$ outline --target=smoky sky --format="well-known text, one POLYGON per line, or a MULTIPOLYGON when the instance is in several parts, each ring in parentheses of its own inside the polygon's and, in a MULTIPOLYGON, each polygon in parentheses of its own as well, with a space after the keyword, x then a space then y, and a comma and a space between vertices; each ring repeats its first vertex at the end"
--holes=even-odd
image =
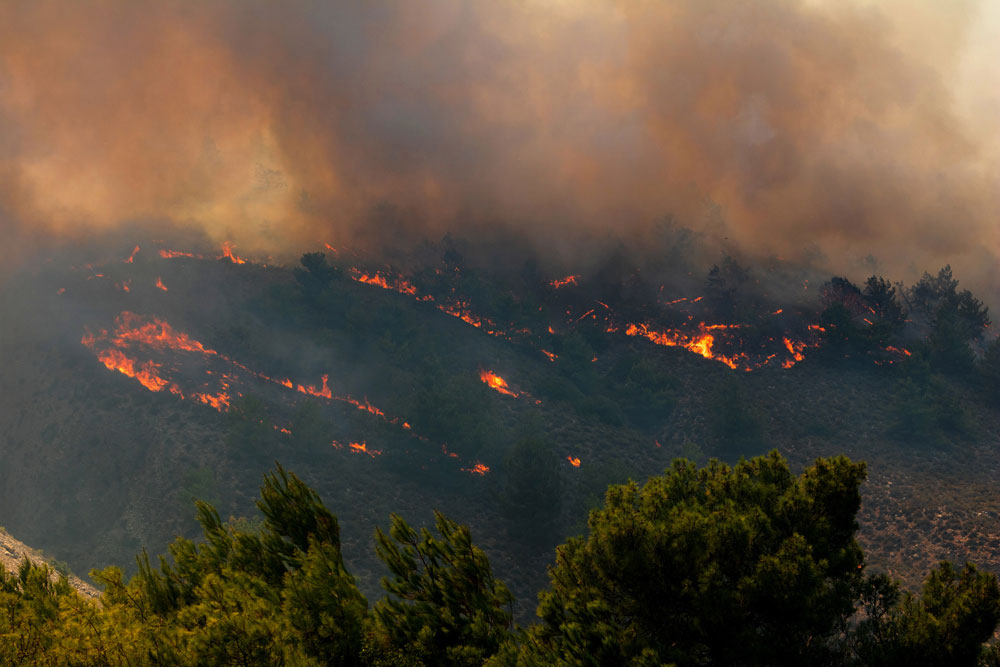
POLYGON ((79 237, 141 219, 200 228, 215 240, 231 239, 248 251, 281 252, 324 242, 376 245, 385 228, 372 224, 371 210, 391 205, 408 233, 418 237, 502 226, 557 254, 569 252, 560 240, 582 234, 640 237, 668 213, 692 228, 725 238, 748 252, 794 257, 821 254, 833 265, 871 255, 896 272, 924 271, 951 261, 986 288, 996 289, 1000 237, 999 98, 975 92, 996 88, 998 72, 977 31, 988 17, 987 3, 759 1, 744 0, 429 2, 41 2, 0 4, 0 221, 8 250, 79 237))

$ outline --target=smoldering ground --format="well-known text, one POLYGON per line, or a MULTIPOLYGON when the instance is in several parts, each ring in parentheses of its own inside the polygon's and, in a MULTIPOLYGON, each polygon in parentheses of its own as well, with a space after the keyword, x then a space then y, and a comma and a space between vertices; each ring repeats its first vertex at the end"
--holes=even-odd
POLYGON ((984 92, 997 48, 981 36, 998 18, 987 3, 744 1, 643 3, 631 1, 479 3, 440 0, 427 3, 109 2, 94 6, 65 1, 3 3, 0 12, 0 213, 9 259, 56 239, 65 242, 142 217, 201 228, 213 239, 231 238, 248 251, 295 252, 325 240, 377 249, 387 242, 444 235, 518 236, 545 257, 576 258, 613 235, 640 249, 666 213, 726 248, 822 263, 844 273, 861 257, 874 256, 882 273, 908 279, 950 261, 972 286, 995 294, 1000 250, 997 99, 984 92))

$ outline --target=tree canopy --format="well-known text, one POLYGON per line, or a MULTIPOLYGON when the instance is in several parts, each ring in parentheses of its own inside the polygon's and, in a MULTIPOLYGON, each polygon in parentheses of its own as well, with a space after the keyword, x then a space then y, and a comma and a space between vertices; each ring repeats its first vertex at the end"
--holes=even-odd
POLYGON ((15 573, 0 568, 0 664, 71 665, 494 665, 1000 665, 998 649, 986 645, 1000 620, 1000 592, 995 575, 943 563, 930 572, 920 593, 903 592, 889 576, 864 572, 864 554, 855 539, 865 465, 840 457, 820 459, 797 476, 776 452, 731 466, 713 460, 703 469, 684 459, 641 486, 633 482, 609 488, 604 506, 591 512, 588 534, 558 546, 549 589, 539 594, 538 623, 524 630, 513 628, 509 589, 493 576, 486 554, 473 544, 470 529, 435 513, 435 534, 393 515, 389 531, 376 531, 376 552, 390 572, 382 581, 387 595, 370 607, 343 564, 338 522, 312 489, 280 466, 264 479, 258 504, 262 521, 222 521, 210 504, 196 504, 204 540, 178 539, 154 567, 144 551, 138 558, 139 572, 127 582, 117 567, 91 574, 105 588, 98 605, 82 597, 46 567, 24 562, 15 573))

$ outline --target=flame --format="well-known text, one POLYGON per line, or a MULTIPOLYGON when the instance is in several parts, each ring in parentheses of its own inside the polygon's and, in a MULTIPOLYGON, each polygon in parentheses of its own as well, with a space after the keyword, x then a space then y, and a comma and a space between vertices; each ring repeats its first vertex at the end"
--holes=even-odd
POLYGON ((326 249, 327 249, 335 254, 339 253, 338 249, 328 243, 323 244, 325 245, 326 249))
POLYGON ((557 358, 558 360, 558 355, 555 354, 544 349, 539 350, 551 361, 549 362, 555 362, 557 358))
POLYGON ((159 376, 157 369, 160 366, 151 360, 137 367, 137 363, 118 350, 114 348, 98 352, 97 357, 109 370, 113 370, 135 379, 150 391, 159 392, 169 385, 168 381, 159 376))
MULTIPOLYGON (((348 396, 348 397, 341 399, 339 397, 335 397, 348 403, 354 406, 360 410, 366 411, 374 415, 384 418, 386 417, 385 413, 380 409, 372 405, 366 398, 363 403, 356 400, 348 396)), ((324 376, 324 388, 328 391, 330 390, 326 385, 326 380, 327 376, 324 376)), ((404 428, 408 428, 408 425, 404 424, 404 428)))
POLYGON ((459 455, 457 453, 448 451, 448 450, 445 444, 442 444, 441 450, 447 457, 452 458, 458 459, 459 455))
POLYGON ((140 250, 140 246, 136 245, 130 255, 123 261, 126 263, 133 263, 134 258, 140 250))
POLYGON ((144 322, 142 317, 129 311, 123 311, 116 319, 116 327, 115 334, 110 342, 117 347, 123 348, 132 343, 141 343, 158 350, 169 349, 202 353, 206 355, 219 355, 216 351, 205 347, 202 343, 191 338, 186 334, 177 332, 166 322, 155 317, 149 322, 144 322))
POLYGON ((196 255, 189 252, 162 249, 158 252, 162 258, 169 259, 182 257, 187 258, 194 258, 201 259, 202 255, 196 255))
POLYGON ((379 272, 375 272, 371 275, 361 272, 356 269, 352 269, 353 279, 359 282, 380 287, 386 289, 413 296, 417 295, 417 288, 406 280, 398 276, 394 278, 388 279, 379 272))
POLYGON ((581 459, 577 457, 567 456, 568 461, 573 467, 578 468, 581 466, 581 459))
POLYGON ((297 385, 296 389, 298 392, 314 396, 332 399, 333 397, 332 393, 328 385, 328 375, 322 375, 322 388, 317 388, 314 386, 309 386, 297 385))
POLYGON ((563 278, 550 281, 548 284, 551 288, 558 289, 570 285, 574 286, 578 285, 579 275, 570 275, 563 278))
POLYGON ((358 443, 349 443, 350 449, 355 453, 363 453, 368 455, 373 458, 378 455, 383 453, 379 450, 371 450, 367 448, 366 442, 362 441, 364 442, 358 443))
POLYGON ((731 368, 736 369, 738 364, 735 358, 713 353, 713 345, 716 337, 708 331, 718 329, 735 328, 739 325, 707 325, 700 323, 698 333, 689 333, 678 330, 657 331, 651 329, 645 324, 629 324, 625 330, 626 335, 644 337, 656 344, 664 346, 674 346, 681 347, 705 357, 725 364, 731 368))
POLYGON ((484 464, 480 462, 476 462, 472 467, 468 468, 461 468, 462 471, 468 472, 472 474, 477 474, 483 476, 489 472, 490 472, 490 468, 484 464))
POLYGON ((168 289, 163 282, 161 278, 162 277, 157 277, 155 284, 156 287, 161 290, 165 292, 169 290, 168 289))
POLYGON ((191 398, 212 407, 221 412, 227 411, 230 406, 230 396, 223 391, 216 395, 212 395, 204 393, 195 393, 191 395, 191 398))
POLYGON ((234 264, 245 264, 246 260, 239 257, 233 254, 232 250, 235 246, 229 241, 225 241, 222 246, 222 255, 219 259, 227 258, 234 264))
POLYGON ((808 345, 804 342, 793 342, 788 337, 784 337, 783 342, 785 346, 792 358, 783 362, 782 367, 786 369, 792 367, 796 362, 800 362, 805 358, 801 351, 808 345))
POLYGON ((485 370, 480 370, 480 377, 481 381, 487 384, 491 388, 500 393, 517 398, 519 394, 511 390, 505 380, 491 371, 485 370))

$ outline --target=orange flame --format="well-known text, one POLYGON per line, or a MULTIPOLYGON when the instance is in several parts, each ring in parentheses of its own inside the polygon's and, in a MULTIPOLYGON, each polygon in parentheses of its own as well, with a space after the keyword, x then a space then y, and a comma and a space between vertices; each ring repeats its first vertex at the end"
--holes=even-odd
POLYGON ((151 322, 144 322, 142 317, 129 311, 123 311, 116 319, 116 332, 110 343, 122 349, 132 343, 141 343, 156 349, 170 349, 197 352, 208 355, 219 355, 216 351, 205 347, 198 341, 190 338, 187 334, 176 332, 169 323, 154 317, 151 322))
POLYGON ((297 385, 296 390, 305 394, 331 399, 333 398, 332 393, 328 385, 328 375, 322 375, 322 388, 317 388, 314 386, 309 386, 297 385))
POLYGON ((567 456, 568 461, 573 467, 578 468, 581 466, 581 459, 577 457, 567 456))
POLYGON ((539 350, 551 361, 549 362, 555 362, 557 358, 558 360, 558 355, 555 354, 544 349, 539 350))
POLYGON ((246 260, 239 257, 233 254, 232 250, 235 246, 231 242, 227 241, 222 244, 222 255, 219 259, 227 258, 234 264, 245 264, 246 260))
POLYGON ((491 388, 500 393, 517 398, 519 394, 511 390, 505 380, 491 371, 485 370, 480 370, 480 377, 481 381, 487 384, 491 388))
POLYGON ((490 472, 490 468, 484 464, 477 461, 472 467, 468 468, 461 468, 462 471, 468 472, 472 474, 477 474, 483 476, 489 472, 490 472))
POLYGON ((354 274, 353 279, 359 282, 380 287, 384 289, 391 290, 404 294, 411 295, 416 295, 417 289, 415 286, 400 277, 392 278, 391 281, 377 271, 371 275, 366 274, 354 269, 354 274))
POLYGON ((158 252, 162 258, 169 259, 181 257, 188 258, 202 258, 202 256, 187 252, 162 249, 158 252))
POLYGON ((204 393, 195 393, 191 395, 191 398, 212 407, 221 412, 223 412, 230 407, 230 396, 223 391, 216 395, 212 395, 204 393))
POLYGON ((168 289, 162 281, 161 277, 157 277, 155 284, 156 287, 161 290, 166 292, 168 289))
POLYGON ((169 385, 168 381, 159 376, 157 372, 158 365, 151 361, 146 362, 137 368, 136 363, 119 350, 115 349, 108 349, 98 353, 98 358, 109 370, 113 370, 135 379, 150 391, 159 392, 169 385))
POLYGON ((563 278, 550 281, 548 284, 551 288, 558 289, 570 285, 576 286, 578 283, 579 275, 570 275, 563 278))
MULTIPOLYGON (((361 410, 366 411, 374 415, 385 418, 385 413, 380 409, 372 405, 366 398, 363 403, 349 397, 342 399, 343 400, 361 410)), ((326 386, 326 376, 324 376, 324 388, 328 391, 330 390, 326 386)), ((407 428, 406 424, 403 428, 407 428)))
POLYGON ((713 353, 714 335, 709 330, 737 327, 739 325, 705 325, 703 323, 698 325, 699 329, 698 333, 689 333, 677 330, 660 331, 652 330, 645 324, 629 324, 625 330, 626 335, 633 336, 642 336, 654 343, 662 346, 681 347, 698 354, 706 358, 721 362, 734 369, 738 367, 737 359, 713 353))
POLYGON ((804 356, 801 351, 807 346, 805 342, 793 342, 788 337, 784 337, 783 342, 785 346, 792 358, 785 361, 782 365, 783 368, 790 368, 796 363, 804 360, 804 356))
POLYGON ((140 250, 140 246, 137 244, 129 256, 129 257, 124 260, 125 263, 133 263, 134 258, 140 250))
POLYGON ((348 445, 352 452, 366 454, 372 458, 383 453, 379 450, 367 449, 366 442, 363 441, 359 443, 357 442, 350 443, 348 445))

